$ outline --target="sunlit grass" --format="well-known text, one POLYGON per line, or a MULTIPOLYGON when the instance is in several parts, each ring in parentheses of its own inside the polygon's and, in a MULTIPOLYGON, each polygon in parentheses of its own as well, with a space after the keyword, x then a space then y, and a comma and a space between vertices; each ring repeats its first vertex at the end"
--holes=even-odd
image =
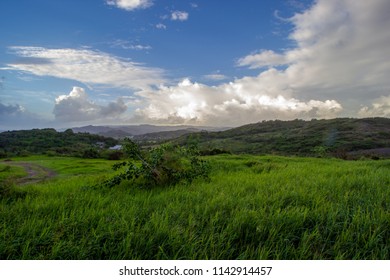
POLYGON ((0 204, 1 217, 0 230, 0 259, 386 259, 390 257, 388 240, 390 240, 390 161, 345 161, 330 159, 240 156, 219 156, 207 158, 213 167, 211 182, 197 181, 192 184, 146 190, 123 184, 112 189, 92 187, 111 173, 109 161, 54 158, 36 158, 31 160, 59 172, 59 177, 44 183, 20 187, 27 195, 17 199, 3 199, 0 204))

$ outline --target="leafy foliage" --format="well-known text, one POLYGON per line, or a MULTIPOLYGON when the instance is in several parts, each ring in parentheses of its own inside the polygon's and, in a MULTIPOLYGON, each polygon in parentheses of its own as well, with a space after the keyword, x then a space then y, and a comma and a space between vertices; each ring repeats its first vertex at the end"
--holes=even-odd
POLYGON ((161 186, 174 185, 180 182, 190 183, 197 178, 209 179, 210 167, 208 162, 199 158, 199 152, 195 144, 188 147, 173 146, 168 144, 164 144, 146 151, 141 149, 139 145, 130 139, 125 139, 123 149, 129 160, 118 163, 113 166, 113 170, 122 170, 122 172, 110 179, 104 182, 103 185, 111 187, 118 185, 124 180, 130 181, 134 185, 145 188, 151 188, 157 186, 161 186))

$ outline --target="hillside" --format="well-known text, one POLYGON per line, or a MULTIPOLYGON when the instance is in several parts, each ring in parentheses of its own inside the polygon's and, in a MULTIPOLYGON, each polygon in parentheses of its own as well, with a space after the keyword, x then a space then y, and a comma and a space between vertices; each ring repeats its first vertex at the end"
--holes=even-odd
POLYGON ((80 132, 84 133, 88 133, 100 135, 107 137, 112 137, 118 139, 122 139, 126 137, 136 136, 138 139, 147 140, 162 140, 171 139, 183 135, 182 131, 183 132, 187 133, 199 131, 217 131, 226 130, 227 128, 212 127, 202 126, 187 126, 183 125, 175 126, 161 126, 142 124, 144 125, 137 125, 99 126, 95 126, 91 125, 82 127, 75 127, 71 129, 76 133, 80 132))
POLYGON ((389 152, 390 148, 390 119, 386 118, 369 118, 363 119, 337 118, 339 119, 303 121, 305 120, 280 121, 278 120, 272 121, 266 121, 250 124, 224 131, 218 132, 205 132, 195 133, 178 138, 175 142, 182 144, 196 139, 203 150, 209 150, 218 149, 227 150, 233 153, 266 154, 295 155, 304 155, 308 156, 330 154, 337 157, 346 158, 351 156, 358 157, 365 155, 384 157, 390 156, 389 152))
POLYGON ((180 137, 184 135, 185 135, 196 132, 200 132, 200 130, 198 129, 193 128, 189 128, 187 129, 183 129, 171 131, 165 131, 149 133, 144 134, 140 135, 136 135, 132 138, 135 140, 143 143, 148 142, 158 142, 172 139, 180 137))
POLYGON ((100 148, 107 148, 118 144, 118 141, 114 139, 87 133, 75 133, 70 129, 63 132, 57 132, 55 129, 49 128, 47 129, 38 129, 14 131, 8 131, 0 133, 0 157, 22 156, 32 154, 42 154, 65 155, 80 156, 89 157, 87 153, 93 152, 100 148))
POLYGON ((183 145, 194 141, 198 142, 204 154, 213 154, 225 151, 233 153, 294 155, 303 156, 322 156, 329 155, 344 158, 358 158, 365 156, 376 158, 390 158, 390 118, 370 118, 362 119, 340 118, 339 119, 319 120, 265 121, 222 131, 213 131, 199 130, 206 127, 164 126, 154 126, 150 125, 111 127, 103 126, 90 126, 73 130, 69 129, 63 132, 58 132, 53 129, 39 129, 16 131, 8 131, 0 133, 0 157, 34 154, 55 154, 60 155, 87 156, 90 151, 117 145, 118 141, 105 135, 111 135, 120 138, 131 136, 134 140, 144 143, 168 141, 175 138, 174 143, 183 145), (82 132, 84 129, 91 133, 82 132))

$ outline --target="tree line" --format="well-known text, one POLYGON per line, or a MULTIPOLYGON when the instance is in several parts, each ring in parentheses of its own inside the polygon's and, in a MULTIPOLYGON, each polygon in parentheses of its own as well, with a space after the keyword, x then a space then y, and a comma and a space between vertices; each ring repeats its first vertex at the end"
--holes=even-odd
POLYGON ((111 152, 107 149, 118 144, 118 140, 112 138, 86 133, 75 133, 70 129, 68 129, 63 132, 59 132, 52 128, 48 128, 44 129, 21 130, 15 131, 7 131, 0 133, 0 158, 3 158, 17 156, 24 156, 41 154, 52 156, 71 156, 91 158, 106 157, 110 157, 110 153, 116 153, 113 151, 111 152))

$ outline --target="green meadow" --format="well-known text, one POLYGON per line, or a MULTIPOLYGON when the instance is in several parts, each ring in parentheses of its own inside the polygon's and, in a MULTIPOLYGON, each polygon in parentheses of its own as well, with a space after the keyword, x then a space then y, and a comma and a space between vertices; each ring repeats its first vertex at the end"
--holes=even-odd
POLYGON ((111 168, 114 161, 63 157, 42 157, 13 158, 10 162, 0 161, 1 196, 0 201, 0 259, 211 259, 390 259, 390 160, 377 160, 345 161, 337 159, 238 155, 205 156, 212 168, 210 181, 197 180, 187 184, 149 189, 141 189, 126 182, 111 188, 97 186, 115 173, 111 168), (19 163, 27 163, 46 168, 38 170, 34 176, 42 176, 39 182, 16 183, 28 174, 19 163), (44 171, 51 170, 52 176, 45 176, 44 171))

